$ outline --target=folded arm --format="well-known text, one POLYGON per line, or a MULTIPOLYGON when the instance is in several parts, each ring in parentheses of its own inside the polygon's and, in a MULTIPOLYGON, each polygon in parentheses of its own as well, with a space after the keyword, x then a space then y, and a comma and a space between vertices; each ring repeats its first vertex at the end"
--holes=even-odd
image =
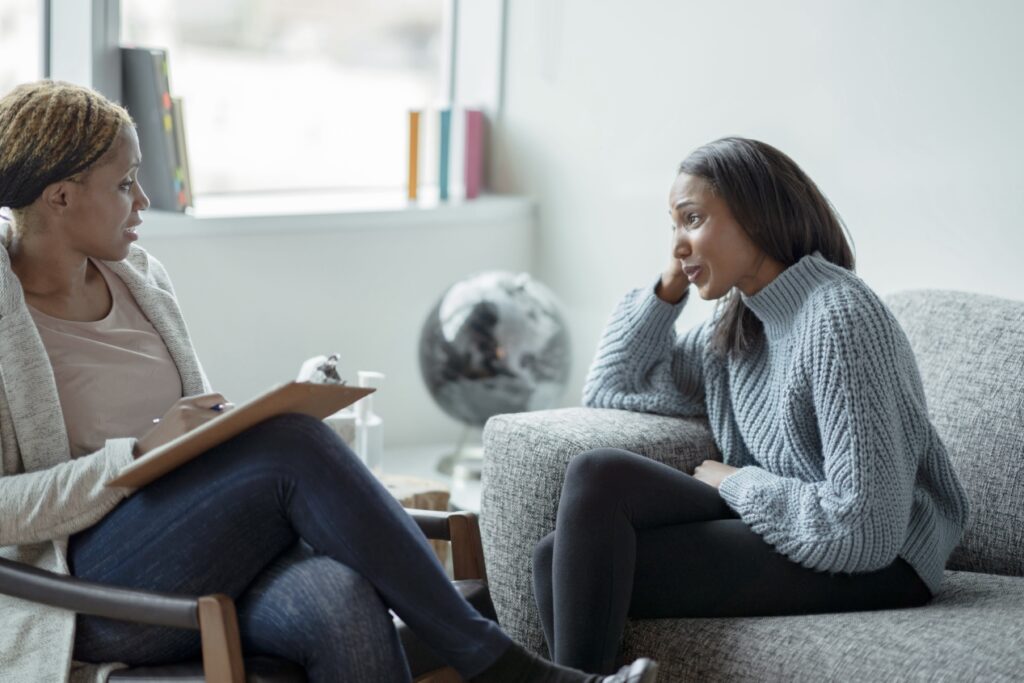
POLYGON ((702 324, 680 336, 676 334, 674 326, 687 298, 673 305, 659 299, 652 288, 642 288, 630 292, 619 304, 604 332, 584 386, 583 404, 590 407, 610 408, 677 416, 705 415, 703 368, 704 344, 709 323, 702 324))

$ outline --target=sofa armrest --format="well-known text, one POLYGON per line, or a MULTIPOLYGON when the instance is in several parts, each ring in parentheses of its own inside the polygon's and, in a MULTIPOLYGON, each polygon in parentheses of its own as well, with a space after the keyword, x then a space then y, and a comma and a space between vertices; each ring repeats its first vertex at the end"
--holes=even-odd
POLYGON ((532 592, 531 555, 536 542, 554 529, 554 521, 566 469, 570 459, 587 450, 606 447, 630 450, 689 473, 705 459, 721 460, 706 420, 697 418, 678 418, 603 409, 571 408, 496 416, 488 421, 484 431, 484 460, 480 524, 490 588, 500 622, 513 639, 536 652, 544 652, 543 637, 532 592))

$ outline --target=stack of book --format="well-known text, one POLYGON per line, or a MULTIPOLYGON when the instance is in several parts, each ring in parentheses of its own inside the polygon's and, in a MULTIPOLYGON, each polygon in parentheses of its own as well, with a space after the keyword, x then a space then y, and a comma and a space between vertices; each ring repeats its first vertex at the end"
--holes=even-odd
MULTIPOLYGON (((485 121, 483 111, 479 109, 468 109, 460 110, 463 116, 459 119, 454 118, 452 109, 442 109, 437 112, 438 138, 438 169, 437 180, 439 201, 447 201, 460 190, 464 190, 464 199, 473 199, 479 196, 483 182, 485 121), (461 150, 453 142, 458 134, 453 130, 454 120, 462 124, 461 150), (459 178, 461 170, 462 188, 452 186, 452 178, 459 178)), ((421 129, 425 119, 423 110, 409 111, 408 122, 408 157, 407 196, 410 201, 418 200, 420 185, 420 168, 423 158, 421 147, 421 129)))
POLYGON ((121 51, 123 104, 136 122, 142 156, 142 164, 139 171, 139 181, 150 199, 152 209, 181 212, 193 205, 192 192, 181 99, 172 97, 170 92, 167 50, 137 47, 122 47, 121 51))

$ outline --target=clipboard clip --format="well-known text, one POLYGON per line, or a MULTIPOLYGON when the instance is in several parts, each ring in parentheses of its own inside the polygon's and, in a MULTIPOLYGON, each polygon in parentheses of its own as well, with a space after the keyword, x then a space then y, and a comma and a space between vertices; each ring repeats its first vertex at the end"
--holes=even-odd
POLYGON ((340 354, 334 353, 327 356, 318 356, 311 358, 304 362, 298 374, 297 381, 321 384, 346 385, 346 380, 342 379, 338 371, 338 365, 340 354))

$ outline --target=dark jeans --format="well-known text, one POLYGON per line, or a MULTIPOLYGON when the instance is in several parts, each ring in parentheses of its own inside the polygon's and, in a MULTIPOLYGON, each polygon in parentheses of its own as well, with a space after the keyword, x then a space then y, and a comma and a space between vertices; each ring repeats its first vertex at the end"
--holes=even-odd
POLYGON ((860 574, 826 573, 808 569, 784 557, 739 519, 713 487, 668 466, 623 450, 601 449, 578 455, 569 464, 557 514, 556 531, 539 541, 534 553, 534 590, 550 654, 560 664, 598 672, 613 671, 627 616, 642 618, 786 615, 897 608, 922 605, 932 597, 926 585, 902 558, 880 571, 860 574))
MULTIPOLYGON (((305 666, 310 681, 407 681, 410 675, 386 608, 391 608, 435 651, 467 678, 493 663, 511 642, 495 623, 481 616, 456 592, 418 527, 388 492, 332 431, 314 418, 290 414, 264 422, 137 491, 94 526, 72 537, 68 549, 73 575, 115 585, 193 595, 221 592, 237 599, 243 650, 248 654, 266 654, 289 659, 305 666)), ((198 632, 133 624, 92 617, 78 617, 74 657, 83 662, 121 661, 136 665, 165 663, 200 657, 198 632)))

